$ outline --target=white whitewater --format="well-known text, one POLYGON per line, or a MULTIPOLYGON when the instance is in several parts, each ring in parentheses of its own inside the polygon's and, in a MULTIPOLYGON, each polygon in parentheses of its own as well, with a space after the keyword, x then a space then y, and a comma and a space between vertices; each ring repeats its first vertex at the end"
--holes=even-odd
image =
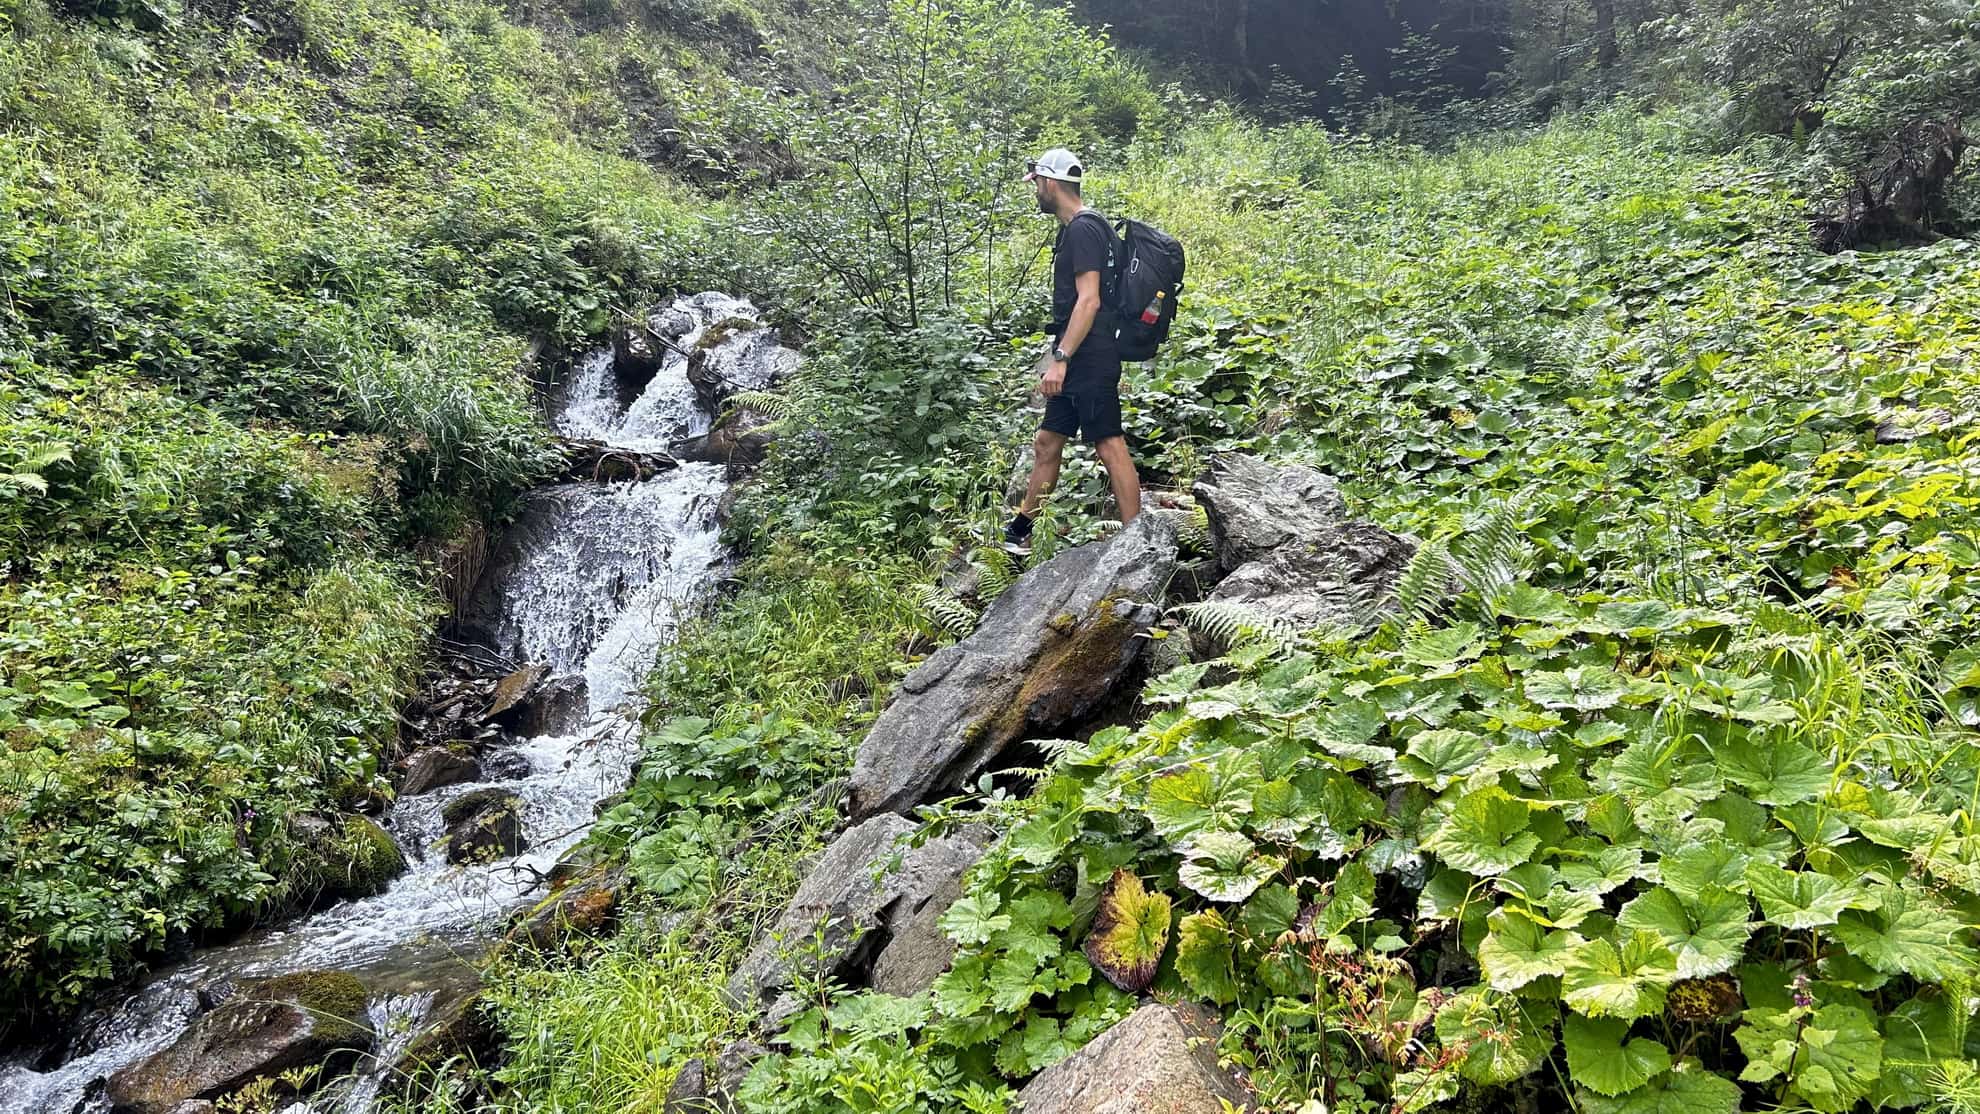
MULTIPOLYGON (((379 896, 345 902, 234 944, 203 950, 88 1022, 69 1042, 66 1062, 42 1072, 23 1062, 0 1063, 0 1114, 102 1114, 101 1080, 167 1045, 201 1012, 201 989, 235 978, 328 968, 355 970, 375 986, 368 1012, 379 1034, 367 1060, 376 1066, 290 1110, 358 1114, 369 1111, 390 1068, 436 1000, 424 973, 474 957, 592 822, 595 802, 623 788, 635 757, 641 683, 687 610, 700 598, 724 560, 714 513, 725 483, 718 465, 687 464, 643 483, 564 483, 525 495, 521 513, 550 523, 504 580, 497 649, 512 660, 544 662, 554 675, 584 677, 589 715, 578 732, 520 740, 503 762, 485 762, 514 776, 444 788, 396 803, 383 821, 405 852, 410 869, 379 896), (493 784, 520 796, 526 853, 484 864, 450 866, 438 849, 441 807, 455 796, 493 784)), ((610 348, 589 354, 577 364, 551 423, 561 433, 654 452, 707 430, 710 420, 687 377, 688 356, 708 328, 731 319, 758 317, 749 303, 717 293, 678 300, 653 318, 655 329, 673 333, 675 346, 641 396, 624 406, 616 395, 610 348)))

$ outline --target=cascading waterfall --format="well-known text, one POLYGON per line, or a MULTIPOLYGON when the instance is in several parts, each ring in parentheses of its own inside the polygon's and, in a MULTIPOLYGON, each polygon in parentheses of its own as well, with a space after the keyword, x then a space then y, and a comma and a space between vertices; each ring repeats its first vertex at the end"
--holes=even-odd
MULTIPOLYGON (((36 1071, 33 1059, 0 1064, 0 1114, 97 1114, 106 1109, 101 1080, 167 1046, 200 1014, 209 989, 240 978, 333 968, 359 973, 373 993, 368 1009, 377 1036, 360 1072, 290 1111, 361 1113, 369 1110, 398 1057, 436 1002, 435 970, 463 971, 592 821, 595 802, 623 787, 635 757, 639 686, 684 613, 703 592, 723 560, 714 510, 726 482, 719 465, 686 464, 645 482, 560 484, 525 495, 513 532, 521 532, 516 559, 503 571, 492 628, 497 651, 516 661, 542 662, 556 675, 583 678, 588 712, 578 731, 519 740, 483 766, 509 775, 440 789, 396 802, 383 821, 405 852, 410 868, 381 895, 342 903, 230 945, 206 949, 95 1016, 67 1040, 59 1066, 36 1071), (461 794, 492 786, 518 794, 527 852, 491 862, 451 867, 438 849, 443 804, 461 794)), ((580 359, 551 418, 558 432, 649 453, 707 431, 711 420, 688 377, 689 356, 709 329, 757 319, 749 303, 716 293, 678 300, 652 317, 654 332, 673 338, 653 379, 629 405, 621 402, 610 348, 580 359)), ((739 330, 745 343, 722 345, 726 360, 785 358, 772 333, 739 330)))

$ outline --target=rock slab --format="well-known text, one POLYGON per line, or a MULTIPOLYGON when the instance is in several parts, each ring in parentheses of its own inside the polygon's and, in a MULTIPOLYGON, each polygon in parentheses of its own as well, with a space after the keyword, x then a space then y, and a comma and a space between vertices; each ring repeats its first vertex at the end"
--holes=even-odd
MULTIPOLYGON (((773 927, 757 939, 727 985, 727 995, 740 1008, 767 1006, 772 1023, 788 1015, 790 1003, 781 1001, 798 976, 840 976, 863 967, 866 959, 904 940, 914 942, 893 961, 897 970, 921 972, 938 961, 916 923, 935 903, 945 910, 959 890, 958 880, 995 837, 987 828, 975 827, 908 849, 897 849, 898 840, 918 830, 913 821, 885 812, 845 831, 825 850, 773 927)), ((947 966, 949 955, 943 950, 935 974, 947 966)))
POLYGON ((1209 517, 1218 568, 1226 574, 1206 596, 1206 601, 1239 605, 1303 629, 1331 627, 1359 630, 1375 624, 1391 607, 1395 585, 1415 555, 1413 543, 1372 523, 1350 518, 1333 479, 1302 465, 1270 465, 1253 457, 1233 454, 1217 458, 1195 490, 1209 517))
POLYGON ((1145 632, 1159 619, 1164 592, 1178 560, 1174 528, 1156 514, 1143 514, 1112 538, 1073 549, 1025 573, 989 606, 972 636, 934 653, 904 680, 860 747, 849 784, 850 811, 854 819, 907 810, 967 783, 1013 741, 1070 727, 1111 699, 1146 649, 1145 632))
POLYGON ((445 747, 425 747, 417 751, 407 760, 406 771, 399 790, 401 796, 413 796, 446 786, 474 780, 480 776, 479 765, 474 758, 445 747))
POLYGON ((1236 1110, 1256 1109, 1248 1090, 1216 1063, 1214 1018, 1193 1008, 1146 1004, 1071 1056, 1037 1075, 1019 1092, 1017 1109, 1023 1114, 1221 1114, 1227 1103, 1236 1110))
MULTIPOLYGON (((324 1062, 339 1053, 366 1048, 372 1037, 362 1022, 367 993, 357 977, 337 972, 308 972, 270 978, 242 991, 195 1022, 168 1047, 111 1075, 106 1095, 115 1114, 169 1114, 191 1100, 221 1099, 258 1079, 280 1075, 283 1071, 324 1062)), ((335 1076, 327 1068, 319 1079, 335 1076)))
POLYGON ((441 809, 441 817, 447 831, 442 841, 449 863, 479 862, 518 855, 529 846, 522 834, 519 797, 514 792, 496 787, 469 791, 447 802, 441 809))

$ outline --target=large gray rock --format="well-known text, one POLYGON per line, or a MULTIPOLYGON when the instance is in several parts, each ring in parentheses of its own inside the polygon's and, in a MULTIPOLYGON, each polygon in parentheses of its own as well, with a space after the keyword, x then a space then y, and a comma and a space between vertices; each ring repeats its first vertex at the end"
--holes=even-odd
POLYGON ((1012 741, 1072 727, 1111 698, 1146 649, 1143 635, 1160 617, 1160 602, 1178 557, 1174 529, 1158 515, 1145 513, 1110 539, 1072 549, 1025 573, 989 607, 972 636, 936 652, 903 681, 861 745, 849 784, 850 811, 856 820, 889 811, 902 812, 967 783, 1012 741))
POLYGON ((761 463, 776 436, 775 419, 754 409, 740 406, 727 414, 708 433, 677 446, 676 451, 681 460, 722 464, 728 467, 730 477, 740 476, 761 463))
POLYGON ((677 1075, 666 1096, 662 1114, 733 1114, 736 1108, 734 1097, 752 1066, 769 1051, 751 1041, 736 1041, 725 1047, 718 1056, 712 1070, 702 1057, 689 1061, 677 1075))
POLYGON ((1195 495, 1208 514, 1219 567, 1226 574, 1287 544, 1322 535, 1347 517, 1347 508, 1334 479, 1303 464, 1274 465, 1247 454, 1222 454, 1213 459, 1205 475, 1194 486, 1195 495))
MULTIPOLYGON (((321 1063, 369 1046, 372 1035, 362 1022, 367 996, 361 981, 348 974, 336 972, 308 972, 270 978, 240 992, 198 1020, 166 1048, 111 1075, 105 1095, 116 1114, 168 1114, 190 1100, 223 1098, 259 1079, 276 1076, 290 1069, 321 1063)), ((336 1075, 334 1065, 317 1078, 324 1081, 336 1075)))
POLYGON ((1395 585, 1415 554, 1413 543, 1372 523, 1351 519, 1332 479, 1300 465, 1274 466, 1244 455, 1219 456, 1195 492, 1209 514, 1218 567, 1228 573, 1206 597, 1206 601, 1235 604, 1304 629, 1332 626, 1358 630, 1373 625, 1390 609, 1395 585))
MULTIPOLYGON (((759 936, 727 985, 728 997, 737 1007, 763 1006, 773 1026, 790 1012, 791 1003, 779 1001, 798 977, 857 977, 869 958, 881 952, 948 890, 991 841, 989 830, 976 828, 930 841, 917 848, 896 850, 899 840, 917 830, 916 824, 896 814, 883 813, 845 831, 824 851, 773 928, 759 936)), ((927 964, 926 956, 916 959, 917 968, 927 964)))
POLYGON ((435 746, 423 748, 415 752, 406 762, 406 771, 399 790, 401 796, 413 796, 446 786, 474 780, 480 776, 480 766, 473 757, 448 748, 435 746))
POLYGON ((888 916, 889 938, 874 960, 870 985, 883 993, 905 997, 918 995, 930 988, 948 969, 954 957, 954 943, 939 926, 939 918, 961 897, 963 876, 995 840, 995 832, 985 826, 973 826, 957 833, 955 838, 931 842, 920 865, 927 883, 916 893, 904 894, 888 916))
POLYGON ((717 411, 724 400, 737 392, 769 390, 789 378, 802 362, 798 352, 780 345, 778 331, 746 318, 734 318, 713 322, 700 338, 688 360, 686 374, 706 410, 717 411))
POLYGON ((1192 1008, 1147 1004, 1068 1058, 1038 1074, 1017 1095, 1020 1114, 1220 1114, 1226 1102, 1238 1110, 1255 1109, 1249 1090, 1217 1065, 1214 1018, 1192 1008))

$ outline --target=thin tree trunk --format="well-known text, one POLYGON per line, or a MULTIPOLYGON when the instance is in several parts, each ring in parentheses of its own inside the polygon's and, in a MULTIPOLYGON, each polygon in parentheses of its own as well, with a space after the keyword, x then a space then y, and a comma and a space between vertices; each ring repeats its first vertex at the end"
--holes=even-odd
POLYGON ((1615 27, 1615 11, 1614 0, 1593 0, 1596 38, 1596 61, 1598 69, 1607 70, 1613 68, 1619 59, 1619 51, 1615 27))

